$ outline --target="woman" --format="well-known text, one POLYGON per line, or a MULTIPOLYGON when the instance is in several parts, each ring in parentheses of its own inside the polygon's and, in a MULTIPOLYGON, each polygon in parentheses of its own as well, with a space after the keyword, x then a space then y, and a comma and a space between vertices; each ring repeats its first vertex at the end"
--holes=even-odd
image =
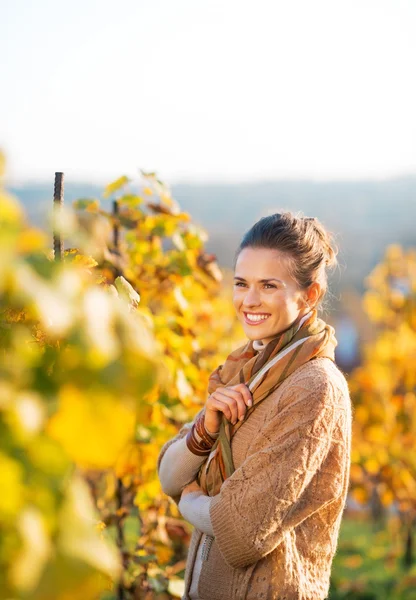
POLYGON ((230 355, 210 376, 207 401, 192 423, 184 425, 177 435, 163 446, 158 459, 158 471, 163 490, 177 503, 184 518, 194 525, 186 567, 184 600, 321 600, 328 596, 331 565, 336 550, 340 525, 349 483, 351 436, 351 404, 346 379, 334 362, 335 330, 316 315, 327 289, 326 268, 336 264, 336 254, 329 236, 319 221, 285 212, 262 218, 245 235, 236 254, 233 303, 249 341, 230 355))

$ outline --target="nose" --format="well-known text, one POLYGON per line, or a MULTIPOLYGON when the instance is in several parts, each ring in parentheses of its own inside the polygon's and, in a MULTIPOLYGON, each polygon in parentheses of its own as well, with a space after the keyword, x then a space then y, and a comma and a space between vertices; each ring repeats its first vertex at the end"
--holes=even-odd
POLYGON ((254 288, 249 288, 244 296, 243 302, 243 306, 247 307, 258 306, 261 304, 259 292, 254 288))

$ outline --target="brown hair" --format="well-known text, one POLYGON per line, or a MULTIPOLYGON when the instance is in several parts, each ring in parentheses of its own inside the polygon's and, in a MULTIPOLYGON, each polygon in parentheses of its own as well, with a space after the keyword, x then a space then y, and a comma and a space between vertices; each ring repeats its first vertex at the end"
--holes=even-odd
POLYGON ((336 267, 338 250, 331 235, 317 218, 305 217, 299 213, 295 214, 288 212, 276 213, 262 218, 253 225, 250 230, 245 233, 235 255, 234 266, 240 252, 246 247, 275 249, 287 255, 289 272, 301 289, 307 289, 313 282, 318 281, 322 288, 321 294, 315 307, 320 305, 327 291, 328 286, 327 279, 327 268, 336 267))

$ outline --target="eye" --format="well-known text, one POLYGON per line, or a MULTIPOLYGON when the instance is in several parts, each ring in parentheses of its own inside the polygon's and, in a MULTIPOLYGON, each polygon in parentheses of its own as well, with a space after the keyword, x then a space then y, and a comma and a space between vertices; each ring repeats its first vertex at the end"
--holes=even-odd
POLYGON ((265 287, 274 288, 276 288, 276 286, 272 284, 265 284, 265 287))
POLYGON ((244 286, 245 285, 244 282, 235 282, 234 285, 238 287, 244 286))

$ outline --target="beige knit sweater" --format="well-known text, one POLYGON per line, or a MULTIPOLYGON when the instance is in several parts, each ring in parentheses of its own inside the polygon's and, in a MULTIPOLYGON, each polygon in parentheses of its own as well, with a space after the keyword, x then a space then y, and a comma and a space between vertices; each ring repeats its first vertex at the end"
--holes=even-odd
MULTIPOLYGON (((224 483, 219 494, 211 499, 209 511, 214 536, 206 547, 198 580, 198 593, 201 600, 324 600, 328 595, 331 566, 337 545, 339 530, 349 484, 352 414, 348 386, 343 374, 329 358, 317 358, 301 366, 261 403, 236 433, 231 444, 235 471, 224 483)), ((189 600, 189 590, 197 549, 203 533, 195 527, 188 552, 183 600, 189 600)), ((192 423, 183 426, 178 435, 164 445, 159 455, 158 466, 169 445, 187 434, 192 423)), ((181 496, 171 496, 178 504, 181 496)))

